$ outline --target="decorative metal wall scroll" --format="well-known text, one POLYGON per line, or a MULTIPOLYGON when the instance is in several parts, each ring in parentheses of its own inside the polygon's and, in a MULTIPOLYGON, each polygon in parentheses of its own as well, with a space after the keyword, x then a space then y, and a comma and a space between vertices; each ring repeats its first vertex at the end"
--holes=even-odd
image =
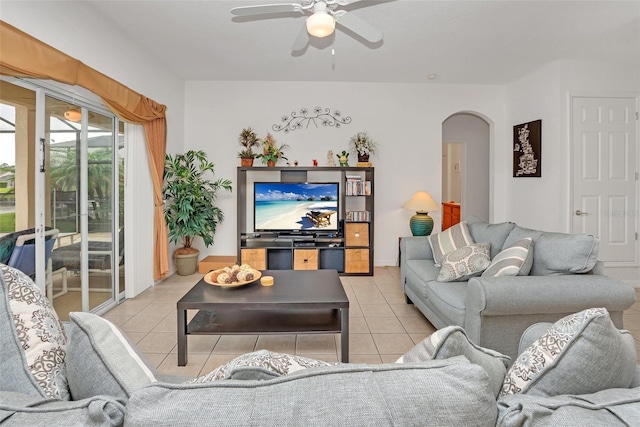
POLYGON ((514 126, 513 136, 514 140, 513 157, 513 177, 541 177, 541 120, 534 121, 514 126))
POLYGON ((339 110, 332 111, 328 108, 324 108, 317 106, 310 112, 308 108, 304 107, 297 112, 292 112, 290 117, 285 115, 281 119, 281 123, 277 123, 272 126, 272 129, 277 132, 280 131, 287 133, 303 127, 308 128, 312 123, 318 128, 318 122, 323 126, 329 126, 338 128, 351 122, 351 117, 342 115, 339 110))

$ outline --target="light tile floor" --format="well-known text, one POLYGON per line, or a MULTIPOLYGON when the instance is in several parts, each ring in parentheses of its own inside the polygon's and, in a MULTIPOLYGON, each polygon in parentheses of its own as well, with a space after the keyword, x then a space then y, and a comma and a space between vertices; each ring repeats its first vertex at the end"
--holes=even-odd
MULTIPOLYGON (((177 367, 176 303, 203 275, 197 274, 189 276, 172 276, 161 283, 147 290, 135 298, 127 300, 103 316, 118 325, 158 369, 160 373, 193 377, 205 374, 239 355, 259 349, 302 355, 331 362, 338 362, 340 352, 340 334, 254 335, 234 335, 188 336, 188 364, 184 367, 177 367)), ((406 304, 400 285, 400 272, 398 267, 376 267, 374 277, 341 276, 341 280, 350 301, 350 363, 382 363, 393 362, 414 345, 436 330, 414 306, 406 304)), ((624 315, 625 328, 631 331, 640 351, 640 289, 637 289, 638 301, 624 315)))

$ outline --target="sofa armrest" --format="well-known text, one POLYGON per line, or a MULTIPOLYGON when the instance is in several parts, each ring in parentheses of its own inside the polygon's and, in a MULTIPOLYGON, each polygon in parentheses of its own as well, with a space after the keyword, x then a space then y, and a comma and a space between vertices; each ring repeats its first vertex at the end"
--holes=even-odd
POLYGON ((402 286, 404 287, 406 276, 406 264, 407 260, 433 260, 433 252, 426 236, 409 236, 407 237, 402 237, 400 241, 400 260, 401 282, 402 286))
POLYGON ((431 247, 426 236, 410 236, 406 237, 402 237, 400 243, 401 259, 410 260, 424 259, 433 260, 433 255, 431 247))
POLYGON ((466 304, 468 314, 472 313, 477 316, 521 315, 534 314, 576 312, 588 307, 605 307, 610 311, 622 311, 628 309, 635 301, 635 293, 633 288, 615 279, 606 276, 596 275, 574 274, 576 275, 546 276, 478 277, 469 279, 466 304))
POLYGON ((604 307, 610 312, 613 323, 619 328, 623 327, 623 311, 629 308, 635 301, 635 292, 633 288, 615 279, 605 276, 589 274, 575 274, 571 275, 551 276, 481 277, 472 278, 468 281, 464 327, 470 339, 479 345, 491 348, 510 356, 514 361, 518 354, 518 344, 523 333, 530 325, 540 322, 554 322, 565 316, 593 307, 604 307))
POLYGON ((14 392, 0 391, 0 424, 8 426, 38 426, 43 425, 58 426, 62 425, 93 426, 115 426, 124 424, 126 402, 122 399, 106 396, 96 396, 76 401, 70 401, 30 396, 14 392))

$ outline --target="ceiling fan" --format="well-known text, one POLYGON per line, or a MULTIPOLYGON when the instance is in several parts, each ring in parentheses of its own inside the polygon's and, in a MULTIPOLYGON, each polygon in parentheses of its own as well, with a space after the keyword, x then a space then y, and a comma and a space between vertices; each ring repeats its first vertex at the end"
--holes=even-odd
POLYGON ((300 3, 293 3, 271 4, 236 7, 231 10, 232 15, 247 16, 278 13, 298 12, 302 14, 310 14, 298 34, 292 46, 293 51, 304 49, 312 36, 320 38, 328 36, 333 33, 336 24, 358 35, 368 41, 373 43, 381 41, 383 36, 381 31, 346 10, 338 10, 338 6, 346 6, 362 0, 300 0, 300 3))

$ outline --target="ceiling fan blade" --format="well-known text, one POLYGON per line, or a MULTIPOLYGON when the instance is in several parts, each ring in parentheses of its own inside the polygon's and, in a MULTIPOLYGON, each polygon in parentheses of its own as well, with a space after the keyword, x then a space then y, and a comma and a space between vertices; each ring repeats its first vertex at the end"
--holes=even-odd
POLYGON ((231 9, 231 13, 235 15, 242 16, 256 15, 263 14, 276 13, 299 12, 303 13, 302 5, 294 3, 286 3, 282 4, 272 4, 262 5, 246 6, 238 7, 231 9))
POLYGON ((355 3, 362 1, 360 0, 335 0, 336 4, 341 5, 339 6, 344 6, 355 3))
POLYGON ((298 51, 304 49, 307 45, 310 39, 305 23, 303 23, 300 30, 293 43, 292 47, 292 51, 298 51))
POLYGON ((370 42, 377 42, 383 39, 383 33, 379 30, 356 16, 349 12, 341 11, 342 13, 338 12, 333 15, 336 19, 336 23, 362 37, 370 42))

